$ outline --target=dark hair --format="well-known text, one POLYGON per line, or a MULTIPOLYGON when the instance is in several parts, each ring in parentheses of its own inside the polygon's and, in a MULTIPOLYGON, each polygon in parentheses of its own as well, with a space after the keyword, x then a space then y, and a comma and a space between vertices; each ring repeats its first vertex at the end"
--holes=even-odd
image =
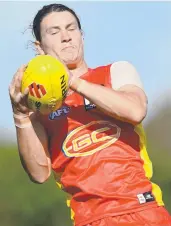
POLYGON ((39 10, 34 19, 33 22, 32 32, 36 39, 36 40, 41 41, 40 28, 41 21, 42 21, 44 17, 48 15, 49 13, 56 12, 60 12, 67 11, 71 13, 76 19, 78 24, 79 29, 81 30, 81 25, 80 21, 78 17, 74 11, 68 7, 62 4, 51 4, 43 6, 43 8, 39 10))

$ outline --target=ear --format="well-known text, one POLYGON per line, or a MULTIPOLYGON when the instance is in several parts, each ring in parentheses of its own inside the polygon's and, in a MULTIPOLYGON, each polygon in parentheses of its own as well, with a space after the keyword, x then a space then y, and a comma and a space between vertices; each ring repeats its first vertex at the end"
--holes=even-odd
POLYGON ((40 42, 39 41, 35 41, 34 44, 36 52, 36 55, 45 55, 45 54, 42 48, 41 47, 40 42))

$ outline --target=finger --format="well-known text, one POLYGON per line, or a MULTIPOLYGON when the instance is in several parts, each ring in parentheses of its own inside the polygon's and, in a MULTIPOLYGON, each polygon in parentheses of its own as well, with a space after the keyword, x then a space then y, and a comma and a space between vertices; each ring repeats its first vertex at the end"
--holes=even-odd
POLYGON ((16 89, 15 86, 15 81, 16 77, 14 78, 13 79, 8 88, 9 94, 11 99, 15 99, 16 92, 15 89, 16 89))
POLYGON ((11 101, 14 99, 14 88, 12 86, 9 90, 9 94, 11 101))
POLYGON ((24 72, 27 66, 28 65, 24 64, 22 65, 18 68, 17 73, 20 72, 24 72))
POLYGON ((22 65, 18 70, 17 74, 18 74, 20 81, 21 81, 25 71, 28 65, 22 65))
POLYGON ((8 88, 9 94, 13 93, 12 92, 13 89, 14 91, 14 88, 12 84, 11 82, 8 88))
POLYGON ((11 84, 13 84, 17 75, 18 70, 14 75, 12 79, 11 84))
POLYGON ((11 82, 11 84, 15 83, 16 76, 17 78, 19 75, 22 76, 24 71, 25 71, 25 70, 27 66, 28 65, 23 65, 19 68, 18 69, 16 73, 15 73, 11 82))
POLYGON ((15 92, 17 93, 21 91, 21 87, 22 79, 24 72, 27 66, 28 65, 22 65, 18 70, 14 78, 13 83, 15 87, 15 92))
POLYGON ((29 88, 26 88, 22 94, 20 95, 22 95, 21 98, 26 100, 28 97, 29 92, 29 88))
POLYGON ((29 93, 29 88, 28 87, 24 90, 23 97, 28 95, 29 93))
POLYGON ((13 85, 14 85, 15 89, 15 94, 19 93, 20 91, 21 93, 21 78, 19 73, 15 78, 13 85))
POLYGON ((20 102, 22 98, 22 93, 20 92, 16 94, 14 101, 16 104, 20 103, 20 102))

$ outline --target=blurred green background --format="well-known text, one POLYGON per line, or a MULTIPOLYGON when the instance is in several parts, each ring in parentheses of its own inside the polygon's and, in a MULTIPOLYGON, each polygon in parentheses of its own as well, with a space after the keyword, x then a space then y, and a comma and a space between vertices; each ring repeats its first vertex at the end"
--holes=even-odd
MULTIPOLYGON (((52 175, 51 179, 44 184, 35 184, 30 181, 21 166, 16 145, 11 145, 1 142, 0 155, 1 162, 0 167, 0 225, 5 226, 68 226, 72 225, 70 219, 70 210, 66 207, 65 194, 57 188, 52 175)), ((171 214, 171 163, 170 165, 171 157, 171 141, 170 137, 171 131, 171 109, 167 104, 165 108, 164 106, 159 113, 149 120, 145 127, 147 136, 148 150, 150 156, 153 163, 154 174, 153 181, 160 185, 163 191, 163 198, 167 208, 171 214)))
POLYGON ((36 184, 31 182, 24 171, 21 165, 16 145, 11 146, 7 145, 1 145, 0 156, 1 161, 0 168, 0 225, 3 226, 61 226, 67 226, 71 225, 70 218, 70 210, 66 207, 65 194, 57 188, 52 175, 51 179, 44 184, 36 184))

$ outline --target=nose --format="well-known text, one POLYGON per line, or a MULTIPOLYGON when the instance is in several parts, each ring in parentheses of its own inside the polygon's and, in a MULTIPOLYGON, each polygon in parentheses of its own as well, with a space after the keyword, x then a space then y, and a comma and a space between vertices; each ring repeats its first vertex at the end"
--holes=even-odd
POLYGON ((63 42, 67 42, 71 41, 71 38, 68 31, 67 30, 63 30, 62 32, 61 30, 61 40, 62 44, 63 42))

